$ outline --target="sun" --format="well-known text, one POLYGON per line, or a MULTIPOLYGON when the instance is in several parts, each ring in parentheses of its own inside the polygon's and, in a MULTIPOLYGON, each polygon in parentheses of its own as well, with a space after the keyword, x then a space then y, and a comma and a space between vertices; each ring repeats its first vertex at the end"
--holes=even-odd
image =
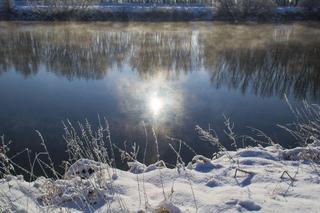
POLYGON ((149 98, 149 108, 151 112, 155 115, 158 115, 162 109, 163 107, 163 101, 160 97, 154 96, 153 96, 149 98))

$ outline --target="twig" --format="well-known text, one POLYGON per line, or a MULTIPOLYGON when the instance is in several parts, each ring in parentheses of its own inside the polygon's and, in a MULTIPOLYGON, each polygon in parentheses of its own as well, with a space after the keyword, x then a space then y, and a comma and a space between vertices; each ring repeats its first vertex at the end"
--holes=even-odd
POLYGON ((282 179, 286 178, 284 176, 285 174, 290 178, 292 182, 297 181, 297 180, 290 175, 287 171, 283 171, 283 172, 280 178, 282 179))
POLYGON ((245 173, 249 175, 253 175, 255 173, 248 171, 238 168, 236 168, 234 176, 234 178, 238 178, 237 177, 238 170, 239 171, 243 173, 245 173))

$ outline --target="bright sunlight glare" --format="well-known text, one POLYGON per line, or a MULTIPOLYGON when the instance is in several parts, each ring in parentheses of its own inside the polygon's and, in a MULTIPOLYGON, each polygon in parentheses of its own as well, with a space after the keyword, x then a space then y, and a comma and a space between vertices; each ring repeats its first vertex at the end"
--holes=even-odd
POLYGON ((154 115, 158 115, 161 110, 163 107, 163 102, 161 98, 156 96, 154 96, 150 98, 149 101, 149 106, 150 110, 154 115))

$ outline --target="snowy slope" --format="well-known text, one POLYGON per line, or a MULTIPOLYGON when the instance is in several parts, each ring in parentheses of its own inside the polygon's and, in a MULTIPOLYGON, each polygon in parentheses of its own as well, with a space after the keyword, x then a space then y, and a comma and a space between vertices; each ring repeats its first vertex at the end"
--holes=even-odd
POLYGON ((113 169, 104 164, 84 159, 80 160, 71 166, 64 179, 55 181, 43 178, 39 178, 34 182, 29 183, 24 181, 22 177, 9 176, 0 181, 0 211, 27 212, 65 212, 69 210, 73 212, 156 212, 201 212, 205 213, 212 212, 247 212, 251 211, 268 212, 320 212, 320 181, 318 166, 315 162, 320 157, 320 147, 314 146, 284 150, 279 146, 275 145, 264 148, 258 147, 243 149, 236 152, 225 153, 217 159, 212 160, 201 156, 195 156, 192 162, 185 167, 181 165, 174 169, 161 167, 162 163, 146 166, 137 162, 131 164, 131 171, 122 171, 113 169), (233 176, 238 168, 237 175, 233 176))

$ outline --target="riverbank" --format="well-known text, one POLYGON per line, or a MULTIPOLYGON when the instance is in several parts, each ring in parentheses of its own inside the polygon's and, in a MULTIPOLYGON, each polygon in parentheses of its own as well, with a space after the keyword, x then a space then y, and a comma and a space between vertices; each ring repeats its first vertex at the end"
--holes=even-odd
POLYGON ((69 20, 92 21, 172 21, 177 20, 181 21, 202 20, 207 20, 205 21, 213 20, 214 14, 212 9, 202 6, 189 6, 191 7, 177 6, 174 7, 162 5, 157 6, 153 5, 133 5, 128 4, 126 5, 117 5, 95 6, 85 8, 73 9, 62 9, 52 10, 45 8, 39 8, 35 9, 30 7, 20 7, 7 16, 9 20, 69 20))
POLYGON ((10 11, 5 13, 3 11, 0 19, 5 20, 42 21, 54 21, 59 20, 64 21, 68 20, 75 21, 277 21, 300 20, 320 20, 319 11, 307 11, 302 8, 296 7, 279 7, 274 9, 272 13, 265 13, 247 14, 244 16, 240 16, 221 14, 214 8, 204 5, 175 5, 153 4, 105 4, 107 5, 92 6, 88 6, 84 8, 70 7, 52 8, 45 6, 15 6, 10 11))
POLYGON ((177 159, 178 163, 175 169, 166 168, 162 161, 146 166, 138 162, 130 162, 130 171, 123 171, 111 168, 106 164, 85 159, 81 159, 71 166, 62 179, 54 180, 41 177, 32 182, 25 182, 21 176, 8 176, 0 180, 0 211, 7 212, 59 212, 63 211, 72 212, 168 212, 172 213, 187 212, 236 212, 240 211, 279 212, 317 212, 320 208, 319 200, 320 190, 319 168, 320 142, 316 141, 307 147, 299 147, 292 149, 283 149, 279 144, 266 147, 254 147, 221 153, 219 157, 211 159, 198 155, 187 165, 177 159))

